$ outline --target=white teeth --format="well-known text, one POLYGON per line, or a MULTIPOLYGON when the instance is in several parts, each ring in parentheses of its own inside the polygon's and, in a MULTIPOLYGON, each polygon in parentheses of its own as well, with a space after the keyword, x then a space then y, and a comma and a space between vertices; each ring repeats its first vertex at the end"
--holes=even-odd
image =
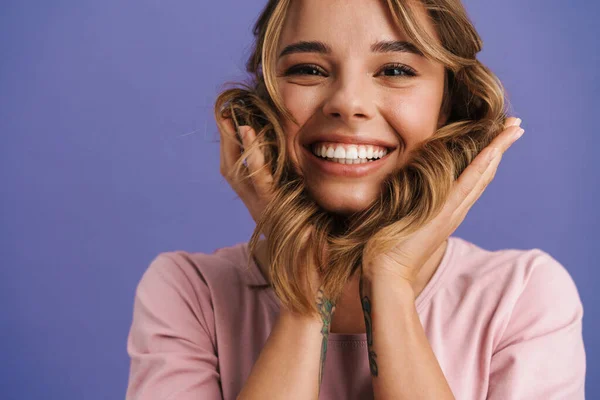
POLYGON ((366 159, 367 157, 367 151, 365 146, 359 146, 358 149, 358 157, 362 159, 366 159))
POLYGON ((313 153, 318 156, 329 159, 331 161, 338 162, 344 164, 361 164, 376 159, 381 158, 387 154, 387 149, 375 148, 371 145, 352 145, 344 147, 340 145, 338 146, 325 144, 321 145, 316 144, 312 148, 313 153))
POLYGON ((341 158, 345 159, 346 157, 346 151, 343 147, 339 146, 335 149, 334 158, 341 158))
POLYGON ((347 159, 351 159, 353 160, 358 158, 358 149, 355 147, 350 147, 346 152, 346 157, 347 159))

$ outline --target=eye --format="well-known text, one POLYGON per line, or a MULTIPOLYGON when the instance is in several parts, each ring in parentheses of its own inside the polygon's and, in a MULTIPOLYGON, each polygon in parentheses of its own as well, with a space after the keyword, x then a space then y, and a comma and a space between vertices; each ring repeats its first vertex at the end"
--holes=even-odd
POLYGON ((412 68, 402 64, 390 64, 385 66, 382 70, 384 76, 389 77, 413 77, 417 75, 416 71, 412 68))
POLYGON ((286 76, 291 75, 300 75, 317 76, 321 75, 326 76, 326 74, 324 70, 316 65, 308 64, 301 65, 296 65, 288 69, 285 73, 286 76))

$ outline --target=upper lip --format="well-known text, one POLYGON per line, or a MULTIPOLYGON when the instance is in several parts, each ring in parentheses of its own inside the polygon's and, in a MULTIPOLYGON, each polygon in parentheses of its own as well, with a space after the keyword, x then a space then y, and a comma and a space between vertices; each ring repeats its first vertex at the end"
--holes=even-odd
POLYGON ((346 144, 367 145, 373 145, 387 148, 389 150, 395 149, 397 145, 387 140, 371 137, 358 133, 349 135, 341 132, 330 132, 326 133, 321 133, 313 135, 306 140, 305 145, 308 147, 317 142, 334 142, 346 144))

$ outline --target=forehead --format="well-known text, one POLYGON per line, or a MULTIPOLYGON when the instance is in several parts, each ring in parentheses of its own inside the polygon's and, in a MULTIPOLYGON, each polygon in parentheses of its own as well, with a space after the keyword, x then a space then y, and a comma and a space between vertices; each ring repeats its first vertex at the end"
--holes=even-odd
MULTIPOLYGON (((335 48, 342 49, 351 43, 353 49, 364 50, 377 40, 407 40, 408 38, 401 28, 397 26, 387 5, 383 0, 291 0, 291 4, 285 19, 278 47, 280 51, 286 44, 300 40, 318 40, 329 43, 335 48)), ((419 1, 414 1, 412 8, 419 22, 430 35, 437 36, 433 26, 428 18, 425 10, 419 1)))

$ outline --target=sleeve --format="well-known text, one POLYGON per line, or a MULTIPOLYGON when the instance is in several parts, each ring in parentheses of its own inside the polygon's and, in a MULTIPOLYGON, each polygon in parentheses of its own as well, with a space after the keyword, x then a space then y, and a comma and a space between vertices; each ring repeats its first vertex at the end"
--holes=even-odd
POLYGON ((200 279, 195 279, 202 290, 196 290, 181 266, 176 261, 178 256, 163 252, 154 259, 142 277, 137 287, 135 295, 132 322, 127 341, 127 350, 130 357, 130 368, 126 399, 131 400, 177 400, 198 399, 215 400, 222 399, 215 344, 210 333, 214 326, 207 323, 213 314, 209 291, 205 282, 200 279))
POLYGON ((520 400, 533 399, 556 400, 583 400, 586 368, 586 358, 582 334, 583 307, 575 284, 568 272, 561 264, 545 252, 538 250, 542 253, 534 259, 525 275, 525 281, 521 295, 517 299, 506 328, 492 356, 490 374, 488 400, 520 400))

